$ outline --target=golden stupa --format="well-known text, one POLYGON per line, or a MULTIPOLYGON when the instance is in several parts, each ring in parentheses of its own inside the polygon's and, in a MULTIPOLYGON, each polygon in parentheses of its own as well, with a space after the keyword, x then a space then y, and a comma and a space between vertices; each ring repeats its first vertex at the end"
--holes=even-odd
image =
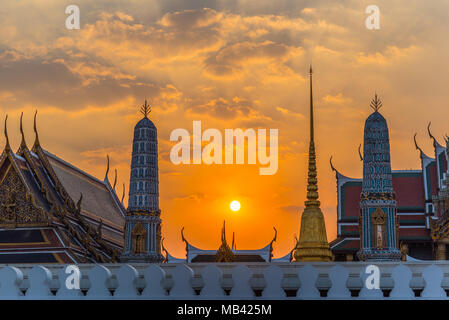
POLYGON ((295 248, 294 255, 295 261, 332 261, 332 255, 327 238, 325 223, 323 214, 320 208, 320 202, 318 198, 317 171, 316 164, 316 158, 314 140, 313 96, 312 93, 312 67, 310 67, 309 77, 310 81, 310 139, 309 152, 308 175, 307 198, 305 202, 305 208, 301 218, 300 236, 295 248))

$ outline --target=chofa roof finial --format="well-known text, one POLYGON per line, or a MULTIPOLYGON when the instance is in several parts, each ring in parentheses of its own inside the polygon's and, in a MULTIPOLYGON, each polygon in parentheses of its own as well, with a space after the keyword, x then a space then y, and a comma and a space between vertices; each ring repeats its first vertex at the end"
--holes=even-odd
POLYGON ((40 144, 38 134, 36 122, 37 114, 37 110, 35 111, 34 120, 34 124, 35 140, 33 149, 35 149, 35 148, 40 146, 40 144))
POLYGON ((113 187, 114 192, 115 190, 115 189, 117 181, 117 169, 115 169, 115 173, 113 187))
POLYGON ((125 183, 123 183, 123 191, 121 199, 122 206, 124 202, 125 192, 125 183))
POLYGON ((422 150, 418 145, 416 138, 417 137, 417 133, 415 133, 414 138, 414 140, 415 148, 420 151, 421 156, 424 154, 422 150))
POLYGON ((109 168, 110 164, 109 156, 107 153, 107 166, 105 176, 104 181, 107 181, 108 179, 109 168))
POLYGON ((23 112, 21 113, 20 122, 20 130, 22 139, 21 142, 20 149, 25 148, 26 148, 26 144, 24 134, 22 121, 23 117, 23 112))
POLYGON ((12 150, 11 149, 9 142, 9 140, 7 130, 7 123, 8 115, 6 115, 5 119, 4 128, 4 132, 6 140, 5 150, 8 151, 12 150))
POLYGON ((380 99, 378 97, 377 93, 375 93, 375 96, 373 100, 371 101, 370 106, 375 112, 379 112, 377 111, 382 107, 382 103, 380 99))
POLYGON ((147 101, 145 98, 145 102, 143 106, 142 104, 140 111, 144 116, 146 118, 148 118, 148 116, 151 111, 151 107, 148 103, 147 105, 147 101))

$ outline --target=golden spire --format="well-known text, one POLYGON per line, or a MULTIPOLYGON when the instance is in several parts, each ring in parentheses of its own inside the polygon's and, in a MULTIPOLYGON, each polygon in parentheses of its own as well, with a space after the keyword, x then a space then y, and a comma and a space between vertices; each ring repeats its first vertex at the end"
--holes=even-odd
POLYGON ((305 202, 305 208, 301 218, 300 236, 295 249, 294 255, 295 261, 330 261, 332 256, 327 239, 324 217, 321 211, 318 193, 317 177, 316 158, 314 140, 314 128, 312 78, 312 67, 310 66, 309 76, 310 86, 310 141, 309 148, 308 171, 307 199, 305 202))
POLYGON ((7 123, 8 115, 6 115, 5 119, 4 128, 4 132, 6 140, 5 151, 10 151, 11 149, 9 142, 9 140, 7 130, 7 123))

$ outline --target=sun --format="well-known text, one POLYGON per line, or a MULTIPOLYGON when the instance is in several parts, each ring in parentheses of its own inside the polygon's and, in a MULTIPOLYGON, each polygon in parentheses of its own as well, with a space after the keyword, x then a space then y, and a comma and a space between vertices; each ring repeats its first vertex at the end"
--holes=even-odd
POLYGON ((241 207, 241 205, 239 201, 235 200, 233 200, 230 204, 230 209, 235 212, 239 211, 241 207))

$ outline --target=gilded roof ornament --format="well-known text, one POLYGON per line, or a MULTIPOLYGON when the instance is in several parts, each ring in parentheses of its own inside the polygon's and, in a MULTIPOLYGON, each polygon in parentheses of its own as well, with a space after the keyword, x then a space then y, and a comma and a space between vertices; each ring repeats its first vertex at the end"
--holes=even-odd
POLYGON ((123 191, 121 199, 122 206, 124 202, 125 192, 125 183, 123 183, 123 191))
POLYGON ((107 153, 107 166, 105 176, 104 181, 107 181, 108 180, 108 176, 110 164, 109 156, 107 153))
POLYGON ((422 150, 418 145, 416 138, 417 137, 417 133, 415 133, 414 138, 414 140, 415 148, 420 151, 421 156, 424 154, 422 150))
POLYGON ((373 100, 371 101, 370 106, 375 112, 379 112, 377 111, 382 107, 382 103, 380 99, 378 97, 376 92, 375 95, 375 96, 373 100))
POLYGON ((115 173, 113 186, 114 192, 115 190, 115 189, 117 181, 117 169, 115 169, 115 173))
POLYGON ((26 143, 24 135, 22 120, 23 118, 23 113, 22 111, 20 118, 20 131, 22 140, 21 141, 20 149, 27 148, 26 143))
POLYGON ((361 161, 363 161, 363 156, 361 150, 361 145, 362 147, 361 143, 358 148, 358 153, 361 161))
POLYGON ((34 127, 35 136, 35 140, 33 149, 35 149, 35 148, 40 146, 39 138, 38 134, 36 121, 37 115, 37 110, 35 111, 34 120, 34 125, 33 129, 34 127))
POLYGON ((6 140, 5 150, 8 151, 12 150, 11 149, 9 142, 9 140, 7 130, 7 123, 8 115, 6 115, 4 125, 4 132, 6 140))
POLYGON ((224 220, 221 236, 221 240, 222 242, 216 254, 216 261, 219 262, 231 262, 235 260, 235 257, 231 249, 227 243, 226 239, 225 222, 224 220))
POLYGON ((151 111, 151 107, 148 103, 147 105, 147 101, 145 98, 145 102, 143 106, 142 104, 140 111, 144 116, 146 118, 148 118, 148 116, 151 111))

